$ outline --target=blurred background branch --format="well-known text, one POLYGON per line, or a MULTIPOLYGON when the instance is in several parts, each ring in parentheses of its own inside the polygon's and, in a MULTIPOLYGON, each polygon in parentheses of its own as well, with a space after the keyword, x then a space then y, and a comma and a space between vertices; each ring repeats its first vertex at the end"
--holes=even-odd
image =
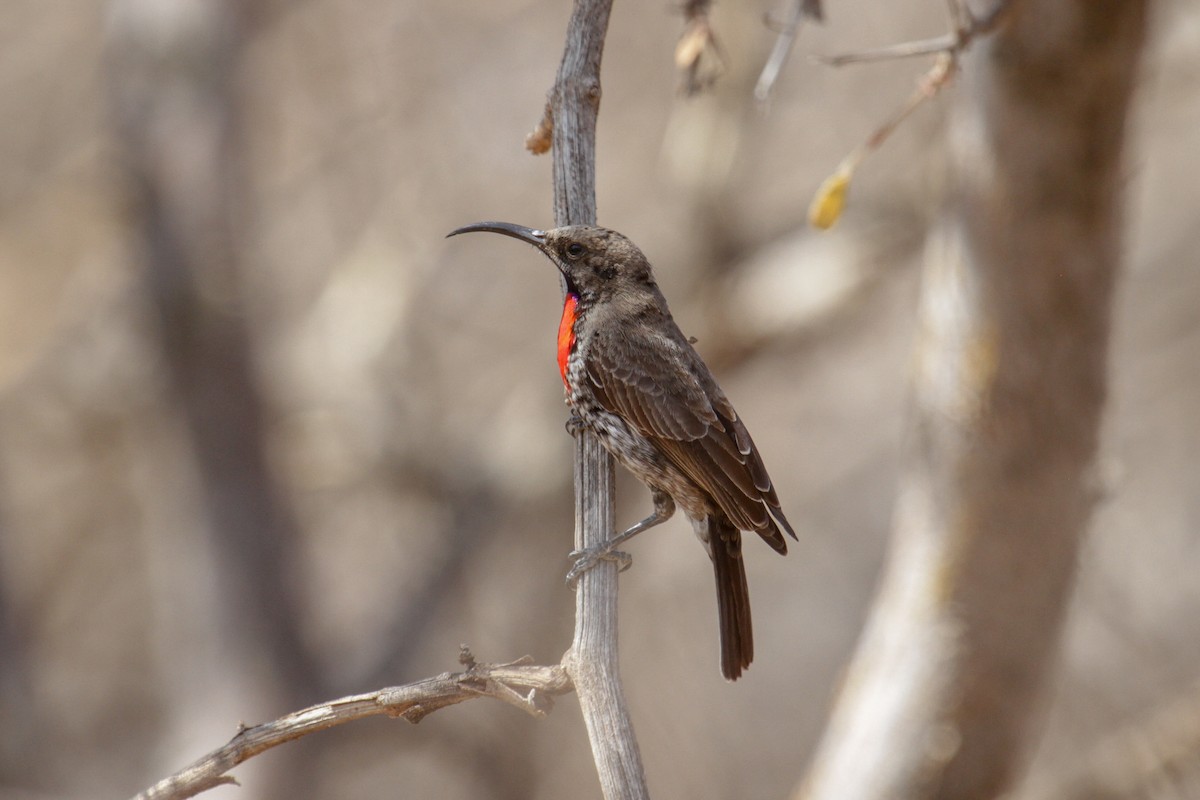
POLYGON ((1147 3, 1024 3, 964 67, 972 90, 960 96, 947 212, 927 251, 914 365, 914 430, 899 493, 892 544, 883 583, 811 774, 797 798, 977 798, 998 796, 1011 789, 1036 730, 1085 534, 1098 496, 1095 471, 1105 401, 1113 292, 1122 253, 1125 126, 1143 41, 1147 3))
POLYGON ((243 296, 245 246, 239 242, 239 227, 252 225, 253 213, 244 160, 240 109, 233 82, 244 44, 232 3, 125 0, 114 4, 111 21, 112 87, 116 120, 130 185, 131 209, 140 226, 143 272, 173 397, 181 410, 203 488, 205 525, 222 588, 212 609, 223 633, 269 658, 273 685, 289 701, 320 696, 323 687, 318 667, 303 643, 294 559, 297 524, 268 464, 265 411, 250 318, 243 296))

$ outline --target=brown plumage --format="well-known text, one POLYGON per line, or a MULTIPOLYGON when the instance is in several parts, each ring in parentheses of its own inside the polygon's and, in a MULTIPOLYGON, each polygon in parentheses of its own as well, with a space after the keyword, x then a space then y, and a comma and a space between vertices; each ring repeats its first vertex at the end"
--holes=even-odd
POLYGON ((712 559, 717 587, 722 673, 735 681, 754 658, 749 596, 741 550, 741 531, 756 531, 777 553, 787 553, 783 532, 796 537, 781 509, 777 494, 749 432, 702 360, 675 323, 643 253, 622 234, 598 227, 578 226, 539 231, 508 223, 486 222, 460 228, 451 234, 478 231, 498 232, 531 243, 551 259, 563 277, 567 297, 559 337, 559 361, 568 403, 579 423, 593 431, 612 455, 651 489, 656 511, 595 552, 583 554, 572 576, 609 555, 617 544, 671 517, 676 504, 682 508, 712 559))

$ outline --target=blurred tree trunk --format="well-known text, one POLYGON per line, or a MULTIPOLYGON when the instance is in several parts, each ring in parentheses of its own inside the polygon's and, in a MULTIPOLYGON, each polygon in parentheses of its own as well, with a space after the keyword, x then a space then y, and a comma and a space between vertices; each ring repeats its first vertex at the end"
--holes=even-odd
MULTIPOLYGON (((40 737, 39 725, 34 710, 30 677, 28 649, 13 607, 6 579, 6 554, 0 546, 0 720, 4 721, 0 735, 0 786, 11 784, 16 785, 30 774, 29 764, 34 763, 34 748, 40 737)), ((3 508, 0 508, 0 543, 4 542, 6 530, 3 508)))
POLYGON ((1104 402, 1112 293, 1122 250, 1121 200, 1125 127, 1147 15, 1146 0, 1016 1, 1003 25, 966 60, 951 140, 955 182, 943 222, 929 249, 922 293, 913 390, 915 419, 896 508, 893 546, 883 584, 810 775, 797 798, 995 798, 1013 785, 1035 733, 1080 547, 1098 491, 1093 469, 1104 402))
POLYGON ((168 702, 178 716, 167 724, 180 730, 201 730, 209 708, 229 709, 217 700, 241 689, 240 715, 268 706, 298 706, 323 695, 320 671, 301 634, 299 578, 294 569, 299 528, 285 496, 270 471, 266 449, 266 411, 253 358, 253 320, 246 318, 242 295, 244 260, 239 242, 249 204, 235 80, 245 31, 239 3, 204 0, 120 0, 112 5, 110 38, 111 82, 115 116, 141 242, 147 292, 157 317, 165 370, 181 412, 200 481, 207 538, 203 541, 188 540, 186 530, 162 530, 166 555, 159 562, 174 573, 158 581, 165 594, 157 600, 169 619, 167 635, 175 645, 166 654, 168 702))
POLYGON ((227 621, 272 656, 276 672, 302 701, 319 697, 322 682, 298 631, 296 591, 287 573, 297 536, 297 523, 270 470, 265 447, 265 411, 253 362, 251 321, 246 318, 241 298, 242 264, 237 239, 239 216, 247 212, 246 176, 238 146, 237 108, 232 81, 240 46, 238 18, 224 3, 119 2, 114 49, 115 100, 147 259, 145 276, 158 321, 166 368, 191 435, 191 442, 204 488, 207 523, 219 551, 221 577, 234 607, 227 621))

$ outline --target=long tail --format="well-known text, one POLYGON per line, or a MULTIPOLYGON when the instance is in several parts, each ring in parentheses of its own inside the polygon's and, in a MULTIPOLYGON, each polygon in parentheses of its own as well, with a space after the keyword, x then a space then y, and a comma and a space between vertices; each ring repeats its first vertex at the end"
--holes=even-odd
POLYGON ((736 680, 753 660, 753 640, 751 612, 747 581, 741 549, 741 532, 722 514, 713 514, 707 520, 710 554, 714 567, 717 593, 720 635, 722 674, 730 681, 736 680))

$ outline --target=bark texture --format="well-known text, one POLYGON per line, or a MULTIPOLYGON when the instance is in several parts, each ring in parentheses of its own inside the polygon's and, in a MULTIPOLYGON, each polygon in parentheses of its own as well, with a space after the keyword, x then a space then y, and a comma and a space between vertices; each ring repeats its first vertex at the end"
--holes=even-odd
MULTIPOLYGON (((620 680, 617 623, 617 569, 614 562, 605 562, 581 576, 577 590, 575 635, 564 662, 576 687, 603 793, 610 800, 648 797, 642 762, 620 680)), ((569 23, 563 57, 549 103, 552 135, 555 225, 596 224, 595 171, 595 137, 601 95, 600 67, 612 0, 577 0, 569 23)), ((575 543, 577 550, 601 545, 613 536, 615 513, 615 482, 613 460, 593 435, 584 432, 575 439, 575 543)))

